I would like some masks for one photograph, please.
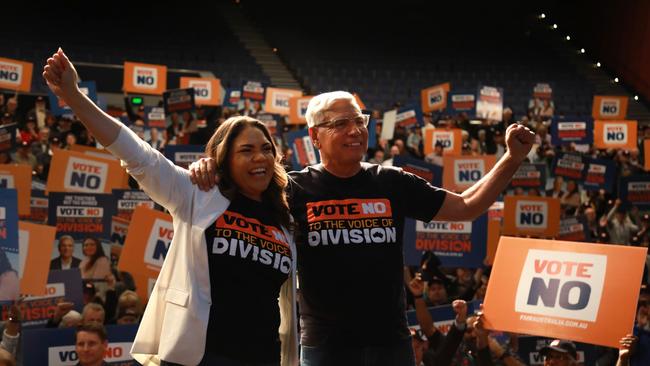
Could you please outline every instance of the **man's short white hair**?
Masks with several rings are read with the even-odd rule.
[[[323,116],[325,111],[329,110],[334,103],[343,100],[350,102],[351,105],[361,113],[361,110],[355,98],[351,93],[344,91],[335,91],[320,94],[311,99],[306,110],[305,116],[309,128],[314,127],[323,122]]]
[[[71,310],[63,316],[59,325],[59,328],[63,328],[74,327],[78,326],[82,321],[82,315],[78,312],[74,310]]]

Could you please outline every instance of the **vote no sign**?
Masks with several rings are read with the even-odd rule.
[[[501,236],[484,304],[486,328],[577,341],[617,348],[621,337],[632,331],[647,248],[510,237]]]
[[[128,177],[125,171],[116,160],[102,158],[89,155],[79,152],[57,149],[53,149],[53,154],[51,166],[48,177],[47,191],[60,192],[108,193],[112,193],[112,189],[123,189],[128,187]]]

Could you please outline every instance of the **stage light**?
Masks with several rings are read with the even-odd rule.
[[[567,42],[568,40],[569,42],[571,38],[568,34],[566,37]]]
[[[615,83],[618,83],[619,82],[619,78],[617,77],[615,77],[614,80]]]
[[[584,48],[581,48],[580,51],[583,55],[585,52],[586,52]]]
[[[541,13],[540,17],[541,19],[545,19],[546,17],[545,13]]]
[[[599,62],[598,62],[595,64],[597,65],[595,66],[600,68],[601,67],[601,63]]]
[[[553,29],[557,29],[558,27],[558,25],[557,24],[553,24],[552,27]]]
[[[634,95],[634,100],[636,101],[640,100],[639,99],[638,95]]]

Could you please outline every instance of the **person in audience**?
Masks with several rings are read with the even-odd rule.
[[[435,306],[449,304],[449,298],[447,290],[444,282],[440,278],[434,277],[427,281],[426,282],[426,301],[428,306]]]
[[[384,160],[384,152],[382,149],[378,149],[374,152],[373,157],[367,162],[374,164],[382,164]]]
[[[553,182],[552,189],[546,191],[546,197],[557,198],[561,198],[564,194],[563,186],[564,182],[564,178],[561,176],[556,176],[553,180]]]
[[[566,184],[566,189],[562,195],[560,199],[560,203],[565,215],[569,216],[573,216],[580,205],[581,201],[580,193],[578,184],[574,180],[569,180]]]
[[[13,162],[17,164],[28,165],[33,170],[37,166],[37,161],[36,157],[32,154],[30,145],[27,141],[22,141],[18,147],[16,153],[12,157]]]
[[[626,358],[629,356],[631,365],[636,366],[647,365],[650,361],[650,293],[647,289],[643,289],[640,294],[637,309],[635,323],[633,331],[636,338],[637,347],[628,347],[629,353],[623,356]]]
[[[46,104],[45,98],[42,96],[37,96],[34,103],[34,108],[30,109],[27,113],[27,119],[33,118],[36,123],[37,128],[40,129],[46,126],[46,120],[51,114],[49,110],[47,109]]]
[[[82,313],[82,324],[96,323],[103,325],[106,319],[105,316],[105,311],[102,305],[94,302],[90,302],[84,306]]]
[[[116,324],[120,325],[133,324],[138,324],[140,320],[140,314],[135,310],[131,308],[126,308],[120,310],[117,315],[116,320]]]
[[[548,345],[540,349],[540,353],[544,358],[544,366],[578,366],[578,357],[576,348],[574,343],[570,341],[555,339]]]
[[[36,121],[33,116],[29,116],[26,121],[24,126],[19,130],[20,140],[26,143],[31,146],[32,143],[38,140],[38,129],[36,125]]]
[[[11,114],[7,112],[3,112],[0,116],[0,126],[3,125],[7,125],[9,124],[16,123],[14,122],[12,114]]]
[[[383,166],[393,166],[393,162],[395,157],[400,155],[400,151],[398,145],[393,144],[395,145],[391,146],[390,152],[389,154],[390,158],[384,160],[381,164]]]
[[[171,123],[166,130],[166,138],[165,145],[180,145],[184,143],[182,141],[185,137],[183,130],[183,125],[177,112],[173,112],[169,116]]]
[[[418,273],[408,284],[409,289],[413,295],[415,300],[416,315],[420,328],[428,340],[428,349],[423,353],[422,360],[425,366],[444,365],[457,364],[452,362],[460,344],[463,339],[463,335],[466,329],[467,313],[467,303],[463,300],[455,300],[452,304],[453,311],[456,314],[455,319],[446,336],[442,335],[440,331],[435,327],[434,322],[423,298],[424,288],[424,282]]]
[[[628,366],[633,365],[637,362],[631,362],[632,358],[632,353],[637,349],[638,338],[632,334],[628,334],[619,341],[620,344],[616,366]]]
[[[33,155],[37,158],[37,162],[49,165],[51,158],[50,132],[50,127],[44,126],[39,129],[38,134],[38,139],[32,143],[31,147]]]
[[[81,271],[82,279],[87,280],[102,280],[111,273],[110,261],[106,255],[105,255],[103,247],[100,241],[97,238],[89,237],[84,239],[82,249],[84,256],[79,265]]]
[[[54,328],[59,327],[62,321],[63,317],[67,315],[72,309],[73,311],[74,303],[66,300],[62,299],[57,302],[56,307],[53,314],[48,320],[46,326],[48,328]]]
[[[19,125],[23,123],[23,121],[22,117],[18,113],[18,100],[17,96],[7,98],[7,102],[5,108],[5,112],[9,115],[12,122],[16,122],[20,124]]]
[[[434,146],[434,150],[430,153],[425,156],[424,160],[429,163],[440,166],[441,168],[443,165],[443,155],[444,147],[442,141],[437,141]]]
[[[127,290],[121,294],[117,300],[116,308],[113,312],[108,314],[114,315],[114,318],[108,317],[113,320],[111,322],[119,323],[119,318],[126,315],[123,314],[127,314],[136,318],[136,322],[138,322],[142,313],[142,304],[140,298],[135,291]],[[107,300],[108,302],[108,295]]]
[[[108,350],[108,341],[106,331],[103,325],[98,323],[85,323],[77,328],[75,335],[75,350],[77,354],[79,366],[105,366],[109,365],[103,360]]]
[[[423,361],[423,357],[425,352],[428,348],[428,340],[424,334],[421,329],[416,330],[410,327],[410,333],[411,331],[413,349],[415,357],[415,366],[425,366]]]
[[[638,232],[639,228],[632,223],[627,213],[627,210],[620,199],[616,199],[615,203],[607,215],[602,220],[606,225],[607,231],[612,244],[629,245],[630,240],[633,235]]]
[[[416,127],[410,130],[407,139],[406,150],[413,156],[421,159],[423,156],[422,150],[423,146],[422,144],[423,142],[422,129],[416,126]]]
[[[484,326],[484,316],[481,309],[477,315],[468,320],[468,324],[471,324],[471,329],[466,330],[466,334],[471,334],[471,336],[466,338],[466,342],[474,342],[475,346],[471,344],[475,357],[477,366],[493,366],[495,363],[493,359],[495,359],[507,366],[525,366],[525,364],[503,347],[491,337],[489,335],[489,331]]]
[[[83,320],[82,314],[74,310],[69,310],[61,319],[61,321],[58,326],[60,328],[75,328],[82,324]]]
[[[541,104],[535,114],[543,119],[548,119],[553,117],[554,113],[554,107],[553,102],[549,99],[546,98],[541,101]]]
[[[95,280],[82,280],[83,287],[82,288],[83,304],[85,305],[92,302],[104,305],[104,303],[102,299],[98,293],[97,289],[94,283]]]
[[[74,257],[73,253],[74,251],[74,239],[69,235],[64,235],[59,238],[58,242],[58,246],[59,256],[55,258],[50,261],[50,270],[58,270],[75,268],[79,268],[81,261],[79,258]]]
[[[43,75],[53,93],[64,100],[98,141],[117,157],[150,197],[170,211],[174,222],[174,235],[133,343],[132,354],[138,362],[148,364],[185,365],[254,364],[292,366],[298,363],[295,281],[295,247],[289,229],[293,226],[284,191],[287,181],[274,140],[263,123],[249,117],[234,117],[222,123],[206,146],[206,155],[216,159],[216,166],[222,174],[218,187],[205,194],[191,184],[187,171],[176,166],[119,122],[101,110],[79,90],[77,71],[60,48],[47,62]],[[234,253],[237,247],[246,252]]]

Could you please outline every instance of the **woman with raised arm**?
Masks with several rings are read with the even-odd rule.
[[[67,103],[96,139],[117,157],[150,197],[169,210],[173,218],[174,235],[158,278],[151,294],[131,351],[135,359],[144,365],[298,365],[295,302],[295,246],[290,231],[291,219],[284,191],[287,181],[276,147],[266,127],[260,121],[247,117],[232,117],[219,127],[206,146],[206,155],[215,160],[220,176],[219,185],[206,193],[191,184],[188,171],[176,166],[125,126],[99,109],[77,88],[78,76],[76,70],[60,48],[47,62],[43,75],[50,89]]]

